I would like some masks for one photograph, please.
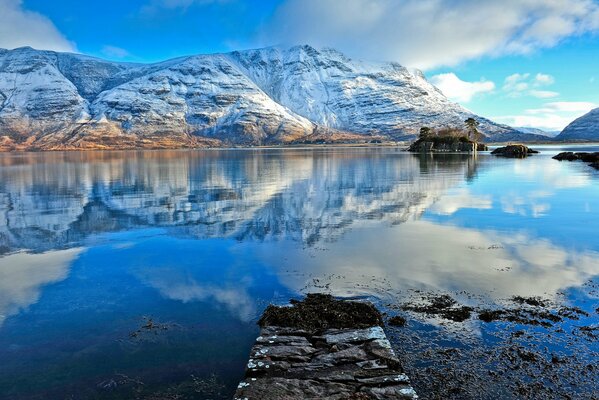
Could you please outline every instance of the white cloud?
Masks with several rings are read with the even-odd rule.
[[[110,45],[105,45],[104,47],[103,45],[101,52],[106,56],[110,58],[123,58],[127,57],[131,55],[127,50],[122,48]]]
[[[532,127],[552,131],[560,131],[572,121],[597,107],[596,104],[589,102],[551,102],[544,104],[541,108],[529,109],[525,110],[523,115],[496,116],[491,119],[513,126]]]
[[[548,74],[538,73],[534,76],[529,73],[515,73],[505,78],[503,88],[509,97],[519,97],[525,95],[532,96],[538,98],[550,98],[559,96],[559,93],[554,91],[541,90],[537,89],[544,86],[552,85],[555,81],[554,77]]]
[[[495,88],[495,84],[490,81],[483,80],[476,82],[463,81],[453,73],[438,74],[430,78],[431,83],[437,87],[448,97],[453,100],[460,102],[467,102],[471,101],[473,97],[479,94],[493,91]]]
[[[442,65],[451,65],[486,55],[497,56],[505,54],[525,54],[541,48],[554,46],[563,38],[599,30],[599,5],[591,0],[508,0],[500,1],[456,0],[452,1],[432,0],[345,0],[286,0],[277,10],[271,22],[266,26],[262,37],[264,44],[272,44],[273,39],[289,43],[307,43],[319,46],[331,46],[358,56],[371,59],[388,59],[398,61],[404,65],[426,69]]]
[[[559,96],[559,93],[554,91],[536,90],[532,90],[529,92],[531,96],[543,99],[556,97]]]
[[[11,49],[19,47],[28,46],[38,49],[61,51],[74,51],[75,47],[73,43],[66,39],[58,30],[51,20],[41,14],[23,9],[22,0],[0,0],[0,48],[6,48]]]
[[[546,74],[538,73],[535,77],[534,82],[535,86],[539,86],[550,85],[554,83],[555,81],[554,77],[550,75]]]
[[[530,77],[530,73],[525,73],[521,74],[519,73],[515,73],[505,78],[504,85],[504,90],[510,90],[515,89],[517,85],[525,81]]]
[[[552,102],[546,104],[545,107],[550,110],[558,111],[563,112],[573,112],[585,114],[586,113],[597,107],[597,105],[591,102]]]

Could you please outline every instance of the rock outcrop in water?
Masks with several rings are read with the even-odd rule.
[[[318,49],[308,46],[296,46],[287,49],[273,48],[179,58],[155,64],[116,63],[80,55],[22,48],[0,51],[0,150],[120,149],[125,148],[167,148],[323,142],[412,138],[421,126],[440,127],[461,126],[466,118],[476,117],[480,130],[492,141],[525,140],[517,130],[479,117],[450,101],[419,72],[413,73],[397,63],[367,63],[353,60],[332,49]]]
[[[586,163],[590,163],[588,165],[596,169],[599,169],[599,152],[592,153],[582,152],[563,152],[551,158],[561,161],[567,160],[568,161],[575,161],[579,160]]]
[[[491,154],[498,156],[509,158],[524,158],[530,155],[539,153],[538,151],[531,149],[524,145],[518,144],[513,144],[515,145],[510,145],[503,147],[498,148],[492,151]]]

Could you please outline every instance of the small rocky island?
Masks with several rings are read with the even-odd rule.
[[[468,130],[464,130],[457,128],[447,128],[436,130],[429,127],[421,127],[418,139],[409,146],[408,151],[422,153],[447,152],[462,152],[475,153],[478,151],[485,151],[489,148],[484,144],[479,142],[483,136],[478,130],[478,122],[471,117],[464,122]]]
[[[562,152],[551,158],[561,161],[581,161],[589,164],[588,165],[594,168],[599,170],[599,152],[590,153],[586,152]]]
[[[530,155],[534,154],[538,154],[539,152],[521,144],[511,144],[506,146],[497,148],[491,152],[491,154],[502,157],[511,158],[524,158]]]
[[[239,385],[234,398],[238,400],[311,399],[417,399],[416,394],[401,367],[382,328],[383,323],[381,314],[370,302],[338,300],[329,295],[319,294],[310,294],[302,301],[291,301],[292,307],[268,306],[260,320],[261,332],[252,348],[244,379]]]

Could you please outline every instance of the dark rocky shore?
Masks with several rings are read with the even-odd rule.
[[[336,399],[340,400],[395,399],[417,399],[416,394],[402,368],[382,328],[383,321],[380,313],[372,304],[364,302],[336,300],[330,295],[310,294],[302,302],[294,301],[291,307],[268,306],[259,322],[262,328],[250,355],[244,379],[239,385],[234,398],[240,400],[263,399]]]
[[[431,400],[466,399],[577,399],[598,400],[596,389],[599,383],[597,341],[599,337],[599,326],[595,323],[599,310],[593,302],[583,308],[539,297],[512,296],[503,303],[484,304],[464,293],[455,294],[414,291],[407,302],[386,305],[390,312],[398,314],[386,322],[391,325],[391,319],[401,319],[402,325],[388,327],[388,336],[411,379],[412,384],[421,396]],[[584,286],[594,297],[597,293],[597,284],[590,281]],[[430,323],[444,328],[430,330]]]
[[[562,152],[552,158],[561,161],[581,161],[589,164],[588,165],[596,169],[599,169],[599,152],[590,153],[586,152]]]

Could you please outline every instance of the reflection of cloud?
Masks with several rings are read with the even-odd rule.
[[[574,172],[566,167],[570,164],[562,162],[557,162],[553,160],[547,160],[547,162],[537,163],[514,163],[513,168],[513,173],[520,177],[539,182],[542,182],[548,186],[555,189],[578,188],[585,187],[591,185],[591,177],[587,174]]]
[[[430,207],[429,211],[436,214],[447,215],[453,214],[459,210],[464,208],[477,209],[492,209],[492,196],[488,195],[480,196],[472,195],[467,188],[462,188],[451,191]]]
[[[212,299],[218,303],[223,305],[231,312],[236,315],[243,321],[248,321],[256,315],[256,310],[254,302],[247,292],[243,281],[231,282],[222,277],[223,286],[218,286],[214,283],[201,283],[188,271],[172,266],[174,267],[152,268],[152,267],[136,270],[134,273],[139,279],[148,285],[158,290],[162,296],[174,300],[180,301],[184,303],[196,301],[204,301]]]
[[[538,218],[547,215],[547,212],[552,208],[550,204],[539,201],[540,199],[550,197],[551,193],[540,191],[535,191],[527,193],[524,197],[513,192],[511,192],[501,197],[502,211],[509,214],[515,214],[523,216],[531,216],[534,218]]]
[[[0,326],[8,316],[16,314],[21,310],[37,302],[40,296],[42,287],[46,285],[64,280],[68,275],[70,263],[82,251],[78,248],[66,250],[37,254],[17,253],[0,258]]]
[[[289,247],[280,248],[280,255],[296,261],[300,276],[283,274],[282,281],[292,289],[299,291],[306,283],[306,276],[325,277],[334,274],[342,277],[331,280],[331,290],[338,295],[382,295],[381,288],[375,288],[377,282],[387,282],[382,286],[396,290],[418,287],[444,291],[465,291],[498,299],[506,298],[515,295],[550,295],[568,287],[579,286],[591,277],[599,273],[599,254],[591,252],[583,253],[568,252],[545,240],[535,239],[523,234],[507,234],[440,225],[423,220],[407,223],[384,232],[372,229],[357,229],[348,234],[345,241],[333,243],[315,259]],[[277,254],[264,254],[265,259],[277,259]],[[371,249],[364,253],[363,248]]]

